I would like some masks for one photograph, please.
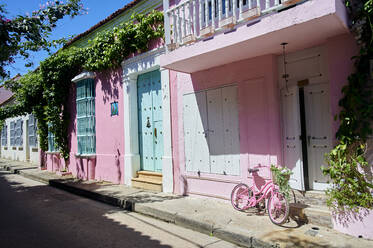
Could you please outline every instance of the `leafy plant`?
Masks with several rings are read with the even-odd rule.
[[[339,103],[341,110],[337,117],[340,123],[336,136],[339,142],[326,157],[329,167],[322,169],[324,174],[329,176],[332,181],[332,188],[326,191],[328,198],[327,205],[337,211],[344,211],[349,210],[358,211],[360,207],[367,208],[373,208],[373,199],[372,192],[373,186],[365,176],[365,170],[369,167],[365,153],[367,140],[372,133],[371,125],[373,118],[372,83],[369,68],[370,61],[373,57],[373,51],[372,46],[373,38],[372,34],[373,28],[371,17],[373,12],[373,0],[346,0],[346,5],[349,11],[352,22],[351,28],[355,35],[357,41],[361,48],[359,55],[354,58],[356,71],[348,77],[348,84],[342,89],[343,97]]]
[[[291,189],[289,183],[290,176],[294,173],[286,167],[278,167],[275,165],[271,165],[272,178],[274,183],[279,186],[279,191],[284,194],[289,201]]]

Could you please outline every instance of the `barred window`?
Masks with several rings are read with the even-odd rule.
[[[29,146],[32,147],[37,147],[38,143],[37,142],[37,119],[32,115],[33,114],[29,115],[28,128],[28,134]]]
[[[16,122],[15,127],[15,146],[23,146],[23,121],[22,119],[18,119]]]
[[[11,121],[13,122],[10,122],[10,146],[15,146],[15,121]]]
[[[95,96],[94,79],[89,78],[77,82],[76,87],[76,97],[77,119],[77,136],[78,150],[78,154],[94,154],[96,151],[95,121]]]
[[[7,125],[4,124],[4,125],[1,131],[1,142],[2,146],[7,146]]]
[[[50,131],[51,124],[48,123],[48,152],[58,152],[58,149],[55,142],[55,138],[54,134]]]

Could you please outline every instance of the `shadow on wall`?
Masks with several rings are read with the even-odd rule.
[[[78,179],[89,180],[93,180],[95,179],[96,171],[96,157],[91,157],[83,158],[81,157],[76,159],[76,167],[77,177]]]
[[[103,102],[105,103],[109,102],[113,100],[119,99],[119,88],[121,87],[122,81],[122,73],[121,69],[115,69],[117,70],[112,70],[100,73],[97,74],[97,78],[101,83],[101,89],[103,93]]]
[[[120,156],[121,154],[119,149],[118,148],[116,149],[117,153],[115,156],[115,164],[117,168],[117,182],[120,183],[122,179],[122,175],[120,167],[121,167],[120,160]]]
[[[73,133],[75,136],[77,131],[76,128],[76,118],[77,114],[76,103],[76,90],[75,83],[73,83],[71,89],[70,87],[70,92],[68,100],[70,104],[66,105],[68,106],[67,110],[70,116],[70,121],[68,129],[68,138],[67,136],[68,146],[69,150],[71,151],[72,145],[72,141]]]

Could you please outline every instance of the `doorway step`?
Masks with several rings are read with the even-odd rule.
[[[162,192],[162,174],[158,172],[144,171],[138,171],[137,173],[137,177],[132,179],[132,187],[138,188],[155,191],[158,192]]]
[[[320,191],[308,191],[302,192],[295,190],[294,191],[291,201],[291,217],[296,220],[305,223],[313,224],[330,228],[333,228],[332,221],[332,217],[330,209],[327,207],[326,202],[327,197],[324,192]]]

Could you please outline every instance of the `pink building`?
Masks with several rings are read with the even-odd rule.
[[[170,112],[168,70],[160,69],[160,56],[166,51],[162,41],[152,41],[149,51],[127,59],[123,62],[122,67],[115,70],[101,73],[93,72],[83,72],[72,79],[72,84],[70,92],[70,109],[71,119],[69,130],[70,157],[68,161],[68,173],[85,180],[91,179],[116,183],[168,192],[173,192],[173,178],[172,174]],[[133,13],[146,13],[155,9],[162,11],[162,1],[135,0],[117,11],[88,30],[74,38],[69,46],[83,47],[100,32],[113,28],[120,23],[127,22]],[[56,171],[65,173],[66,165],[58,150],[54,146],[54,138],[51,132],[49,138],[49,150],[45,154],[46,166],[49,171]]]
[[[330,186],[328,178],[322,175],[320,168],[325,165],[324,156],[336,143],[335,136],[338,126],[333,118],[339,111],[338,102],[341,97],[341,90],[353,68],[352,57],[358,53],[355,38],[350,34],[348,17],[343,0],[189,0],[161,1],[135,0],[74,39],[70,45],[82,47],[99,32],[128,20],[132,12],[142,13],[155,9],[163,9],[165,16],[165,41],[155,42],[148,52],[126,59],[117,70],[104,73],[84,72],[72,79],[70,112],[72,117],[69,136],[70,148],[69,171],[78,178],[100,180],[178,194],[229,199],[232,188],[239,182],[249,183],[251,179],[248,169],[258,165],[285,165],[293,171],[290,183],[293,189],[303,191],[323,191]],[[58,152],[54,151],[52,134],[50,136],[50,149],[46,154],[47,170],[60,172],[65,166]],[[263,182],[269,178],[268,172],[261,172]]]
[[[320,167],[325,165],[324,154],[330,150],[335,142],[336,123],[332,117],[338,113],[338,102],[341,96],[341,90],[353,68],[351,57],[357,54],[356,42],[349,31],[346,9],[342,0],[278,1],[266,1],[190,0],[164,4],[166,17],[165,22],[167,53],[161,57],[161,66],[170,70],[172,131],[174,186],[174,193],[207,196],[228,199],[233,186],[241,181],[247,183],[251,180],[248,169],[258,165],[285,165],[294,171],[290,181],[292,188],[299,190],[325,190],[329,184],[328,179],[322,175]],[[263,173],[263,181],[269,176]]]

